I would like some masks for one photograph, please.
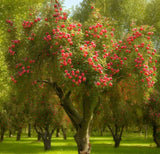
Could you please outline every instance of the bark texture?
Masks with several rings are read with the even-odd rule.
[[[92,122],[94,112],[97,107],[99,104],[97,100],[97,97],[93,91],[89,89],[85,89],[87,90],[83,92],[82,101],[83,108],[82,109],[83,111],[82,116],[77,110],[72,103],[72,101],[70,97],[71,93],[71,91],[68,91],[65,95],[63,92],[61,88],[55,83],[52,84],[54,85],[52,85],[60,99],[61,104],[67,114],[71,120],[72,123],[75,128],[76,132],[75,136],[74,137],[77,144],[78,150],[78,154],[90,154],[91,152],[91,144],[89,143],[91,120]]]
[[[50,133],[47,131],[44,132],[46,133],[42,134],[43,144],[44,142],[44,148],[46,151],[51,149],[51,141],[52,133]]]

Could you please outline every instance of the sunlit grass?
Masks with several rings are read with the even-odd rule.
[[[97,137],[91,137],[92,150],[92,154],[158,154],[160,153],[160,149],[156,148],[151,136],[149,136],[146,141],[143,135],[135,134],[125,134],[122,139],[122,140],[121,144],[119,148],[113,148],[114,144],[113,140],[111,136]],[[68,137],[67,141],[62,139],[64,138],[53,138],[52,141],[52,147],[50,151],[45,152],[43,148],[43,144],[42,142],[38,142],[37,143],[36,138],[31,138],[23,137],[20,141],[16,141],[16,140],[15,136],[11,138],[5,138],[3,142],[1,143],[0,144],[0,154],[77,154],[77,149],[76,144],[74,141],[73,137]]]

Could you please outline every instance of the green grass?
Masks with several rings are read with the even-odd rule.
[[[158,154],[160,153],[160,149],[156,147],[152,140],[152,138],[150,135],[146,141],[144,138],[145,137],[138,134],[124,134],[123,139],[119,148],[114,148],[113,145],[114,144],[113,140],[111,136],[103,137],[91,137],[92,150],[92,154]],[[43,148],[43,144],[42,142],[38,142],[37,143],[36,138],[27,138],[23,137],[20,141],[14,141],[17,139],[14,137],[12,138],[4,138],[4,140],[0,145],[0,154],[54,154],[77,154],[77,148],[73,138],[72,137],[68,137],[66,141],[61,138],[53,138],[52,141],[52,149],[49,151],[45,152]]]

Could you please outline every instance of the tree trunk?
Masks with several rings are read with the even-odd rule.
[[[103,136],[103,134],[105,130],[105,126],[103,126],[103,127],[100,131],[100,136]]]
[[[28,127],[28,137],[31,137],[31,124],[29,122]]]
[[[42,134],[43,144],[44,142],[44,147],[45,151],[52,149],[51,148],[51,138],[52,134],[51,134],[47,131],[46,130],[44,134]]]
[[[17,132],[17,139],[15,140],[20,141],[22,130],[22,128],[19,128]]]
[[[121,138],[117,137],[119,138],[115,138],[114,141],[115,142],[114,147],[117,148],[118,148],[120,144]]]
[[[67,138],[67,128],[65,128],[62,126],[63,137],[65,141]]]
[[[9,131],[9,138],[13,137],[12,136],[12,133],[10,129]]]
[[[60,137],[60,128],[57,128],[56,133],[56,137]]]
[[[47,139],[47,137],[43,140],[44,144],[44,147],[45,151],[52,149],[51,148],[51,139]]]
[[[115,148],[118,148],[120,144],[121,139],[124,127],[125,126],[118,126],[116,123],[114,127],[116,127],[114,129],[109,125],[107,125],[109,129],[110,130],[115,144],[114,145]]]
[[[156,131],[158,130],[157,129],[160,127],[156,126],[158,125],[154,123],[153,126],[153,139],[159,149],[160,147],[160,133]]]
[[[37,141],[41,141],[41,134],[39,133],[37,133]]]
[[[147,124],[145,127],[145,139],[147,139],[148,126]]]
[[[98,102],[97,92],[98,91],[96,91],[90,87],[86,87],[85,91],[83,91],[82,98],[82,106],[83,104],[82,112],[84,113],[80,114],[79,112],[72,103],[72,101],[70,97],[71,93],[71,91],[68,91],[68,92],[64,94],[62,89],[55,83],[52,84],[52,85],[60,99],[61,104],[66,113],[69,117],[74,127],[75,127],[76,133],[74,137],[77,144],[78,150],[78,154],[90,154],[91,150],[91,146],[89,142],[89,135],[91,124],[91,120],[93,119],[93,115],[95,110],[100,103],[100,98]]]
[[[43,140],[45,152],[46,151],[51,149],[51,139],[52,135],[54,132],[55,128],[52,129],[50,133],[49,129],[49,125],[45,126],[45,128],[38,126],[36,126],[36,122],[34,126],[36,131],[40,136],[41,136]]]
[[[2,127],[1,129],[1,133],[0,142],[2,142],[4,138],[5,129]]]
[[[75,140],[77,144],[78,150],[78,154],[90,154],[91,150],[91,146],[89,142],[89,129],[88,128],[86,129],[80,128],[77,132],[74,138],[75,138]]]

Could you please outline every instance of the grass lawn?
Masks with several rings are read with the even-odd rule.
[[[113,143],[114,143],[111,136],[103,137],[91,137],[92,150],[92,154],[160,154],[160,149],[155,147],[155,145],[152,140],[152,138],[150,135],[146,141],[144,138],[145,137],[138,134],[124,134],[123,139],[119,148],[115,148],[113,147]],[[10,138],[4,138],[4,140],[0,145],[0,154],[52,154],[77,154],[77,148],[73,138],[72,137],[68,137],[66,141],[61,138],[53,138],[52,141],[52,149],[49,151],[45,152],[43,148],[43,144],[42,142],[38,142],[37,143],[36,138],[22,138],[21,141],[14,141],[17,139],[14,137]]]

